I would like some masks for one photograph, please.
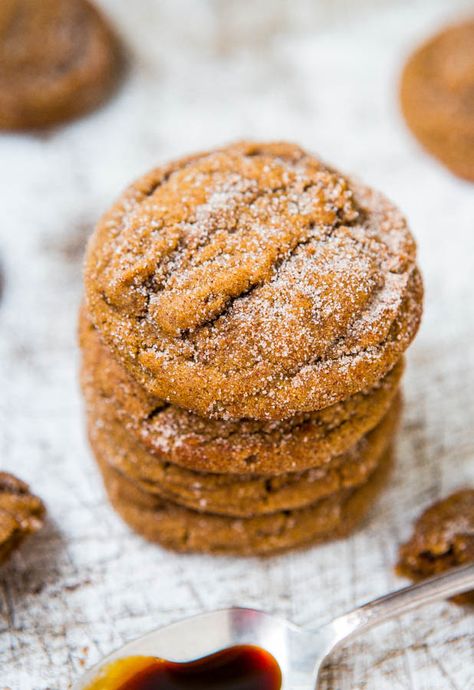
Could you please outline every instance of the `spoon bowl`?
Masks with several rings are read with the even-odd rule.
[[[278,663],[282,674],[282,688],[293,688],[298,689],[308,688],[308,682],[317,664],[323,660],[331,643],[330,637],[324,628],[320,631],[310,632],[288,622],[284,619],[258,610],[239,608],[228,608],[198,615],[182,620],[152,632],[123,646],[86,673],[75,690],[82,690],[94,679],[101,667],[119,658],[138,655],[153,656],[175,662],[184,662],[208,656],[220,650],[238,645],[250,645],[260,647],[271,653]]]
[[[443,574],[377,599],[333,620],[313,631],[308,631],[277,616],[253,609],[230,608],[197,615],[156,630],[124,645],[88,671],[75,686],[73,690],[86,690],[88,685],[95,679],[103,667],[118,659],[131,656],[151,656],[175,662],[186,662],[208,656],[218,651],[238,645],[254,645],[270,652],[279,664],[282,676],[282,690],[311,690],[317,687],[319,672],[327,656],[337,647],[356,635],[385,621],[436,600],[445,598],[474,588],[474,564],[453,569]]]

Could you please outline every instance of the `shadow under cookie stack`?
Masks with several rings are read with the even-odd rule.
[[[132,185],[100,222],[88,246],[85,269],[86,300],[80,315],[80,339],[83,356],[81,381],[87,407],[89,438],[112,505],[128,524],[145,537],[175,550],[244,554],[263,554],[344,536],[353,531],[373,503],[389,474],[392,443],[400,412],[399,384],[403,370],[403,354],[417,332],[422,310],[422,283],[416,264],[416,245],[400,212],[382,195],[353,182],[296,146],[282,143],[262,144],[242,142],[212,152],[197,154],[155,169]]]

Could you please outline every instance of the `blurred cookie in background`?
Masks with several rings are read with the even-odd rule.
[[[455,174],[463,178],[474,181],[474,19],[448,27],[430,39],[415,51],[406,64],[402,74],[400,95],[402,110],[408,126],[427,150],[441,161]]]
[[[0,128],[10,130],[33,129],[47,127],[80,115],[98,106],[111,91],[120,72],[121,58],[118,42],[109,26],[92,4],[84,0],[3,0],[0,4]]]

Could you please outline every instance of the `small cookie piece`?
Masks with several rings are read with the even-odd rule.
[[[394,366],[415,335],[422,313],[422,283],[416,264],[416,245],[402,215],[384,196],[351,181],[295,145],[283,143],[262,144],[243,142],[207,153],[198,154],[155,169],[131,186],[100,222],[88,245],[85,268],[87,310],[100,335],[116,356],[150,394],[201,415],[220,418],[286,419],[298,413],[318,410],[372,386]]]
[[[4,563],[12,553],[28,535],[35,533],[42,527],[45,514],[45,509],[43,503],[38,497],[31,494],[28,485],[11,474],[4,472],[0,472],[0,564]]]
[[[454,566],[474,562],[474,489],[468,488],[456,492],[426,509],[416,522],[413,534],[409,541],[400,547],[397,569],[398,573],[413,580],[418,581],[444,571]],[[474,604],[474,591],[453,598],[455,602]]]
[[[115,37],[98,11],[86,0],[3,0],[0,4],[0,128],[14,130],[47,127],[79,115],[99,105],[116,82],[121,61]]]
[[[179,552],[196,552],[216,554],[263,555],[344,537],[353,532],[360,524],[383,488],[391,467],[391,453],[387,452],[370,480],[360,488],[353,491],[343,491],[306,508],[241,519],[217,515],[199,513],[164,500],[157,496],[144,492],[105,463],[99,463],[110,502],[125,522],[147,539]]]
[[[333,459],[323,467],[302,472],[283,474],[269,478],[256,475],[213,474],[196,472],[177,466],[151,455],[138,444],[115,422],[97,408],[91,410],[89,416],[89,438],[94,454],[101,462],[105,462],[144,491],[200,512],[241,517],[275,513],[282,510],[302,508],[330,495],[365,484],[376,469],[387,447],[391,444],[400,413],[400,402],[398,398],[378,426],[346,453]]]
[[[396,395],[403,370],[403,360],[399,361],[387,375],[373,387],[317,412],[297,415],[285,421],[227,420],[209,420],[164,402],[146,393],[101,343],[96,330],[82,309],[80,320],[80,338],[82,353],[81,383],[87,405],[95,410],[101,401],[102,416],[113,417],[145,448],[160,460],[201,472],[211,472],[244,475],[279,475],[285,472],[295,472],[326,465],[332,457],[346,453],[363,436],[376,426],[386,414]],[[107,405],[111,412],[104,411]]]
[[[425,148],[442,162],[455,174],[466,179],[474,181],[474,19],[448,27],[430,39],[414,52],[408,61],[403,71],[401,81],[401,105],[404,116],[409,127]]]

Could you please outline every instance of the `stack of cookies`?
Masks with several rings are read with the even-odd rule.
[[[243,554],[266,553],[349,534],[366,513],[388,474],[391,445],[400,410],[399,384],[403,369],[402,355],[417,331],[421,315],[422,289],[414,241],[400,212],[380,194],[350,180],[296,146],[282,143],[260,144],[243,142],[218,150],[187,157],[152,171],[132,185],[100,222],[89,244],[85,268],[86,301],[80,316],[80,338],[83,355],[82,384],[87,406],[89,438],[112,505],[139,534],[177,550]]]

